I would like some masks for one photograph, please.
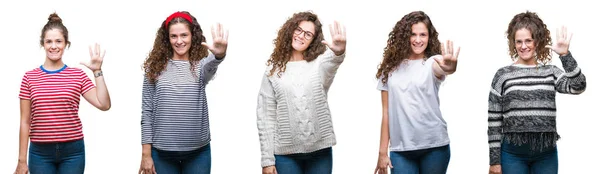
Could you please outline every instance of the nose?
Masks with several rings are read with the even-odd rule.
[[[177,39],[176,43],[178,44],[182,44],[183,43],[183,39],[181,37],[177,37]]]
[[[417,36],[415,40],[415,42],[420,43],[422,42],[422,37],[421,36]]]
[[[56,49],[57,47],[57,43],[53,42],[51,45],[51,49]]]

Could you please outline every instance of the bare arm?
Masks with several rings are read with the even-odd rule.
[[[105,50],[100,54],[101,50],[99,44],[95,44],[95,50],[90,45],[89,49],[90,57],[91,57],[90,62],[86,63],[82,62],[81,64],[89,68],[93,72],[95,79],[96,83],[96,87],[91,89],[86,92],[84,90],[83,96],[88,102],[97,108],[103,111],[106,111],[110,109],[111,105],[110,97],[105,83],[104,77],[101,70],[103,59],[105,54]],[[85,81],[84,82],[84,87],[88,81],[87,77],[83,77]]]
[[[387,156],[390,136],[389,138],[389,126],[388,105],[388,91],[381,91],[382,111],[382,118],[381,129],[380,140],[379,155],[383,155]]]
[[[104,77],[101,70],[97,70],[93,72],[95,76],[99,74],[101,75],[95,78],[96,83],[96,87],[83,94],[83,97],[91,104],[97,108],[103,111],[105,111],[109,110],[111,106],[111,102],[108,90],[105,83]]]
[[[388,91],[384,90],[381,90],[382,106],[382,116],[380,144],[379,151],[379,155],[377,165],[374,173],[377,174],[387,174],[388,168],[394,168],[392,167],[390,159],[388,155],[388,147],[390,138],[389,135],[389,130],[388,99]]]
[[[27,161],[27,153],[29,138],[30,130],[31,108],[31,101],[22,99],[20,101],[20,114],[21,112],[20,123],[19,144],[19,162],[23,162],[26,163]]]

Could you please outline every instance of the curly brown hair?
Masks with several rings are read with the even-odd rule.
[[[275,46],[270,58],[267,62],[267,66],[273,66],[270,72],[269,76],[272,76],[277,70],[277,75],[280,77],[283,72],[285,72],[287,62],[289,61],[292,55],[293,48],[292,45],[292,39],[294,34],[294,30],[298,27],[300,22],[305,21],[309,21],[314,23],[315,27],[315,32],[312,40],[307,49],[303,52],[304,60],[308,61],[308,62],[312,61],[325,52],[326,46],[321,43],[322,40],[324,40],[324,36],[322,32],[322,25],[316,14],[309,11],[296,13],[290,18],[285,22],[278,32],[277,38],[273,42]]]
[[[424,52],[425,56],[425,60],[434,55],[441,54],[441,45],[438,39],[438,33],[432,23],[428,15],[421,11],[415,11],[406,15],[399,21],[395,25],[393,29],[389,34],[387,45],[384,50],[383,59],[377,70],[376,78],[382,78],[382,83],[386,83],[391,72],[393,72],[404,60],[408,59],[412,52],[410,40],[412,33],[412,26],[422,21],[427,27],[429,35],[428,44]]]
[[[515,43],[515,35],[516,31],[524,28],[530,31],[532,36],[531,36],[534,41],[535,47],[536,58],[539,63],[545,64],[551,61],[552,54],[550,50],[545,48],[545,46],[553,44],[552,43],[550,32],[542,20],[536,13],[528,11],[521,13],[514,16],[510,22],[506,33],[508,41],[509,49],[509,54],[513,60],[513,61],[517,59],[518,55]]]
[[[70,42],[67,28],[63,25],[62,20],[57,14],[58,13],[53,13],[49,15],[48,20],[48,21],[44,26],[41,31],[40,40],[40,44],[43,48],[44,43],[44,39],[48,30],[57,29],[61,32],[64,38],[67,47],[70,47],[71,42]]]
[[[165,27],[166,20],[161,23],[161,25],[157,32],[153,47],[149,55],[144,62],[143,67],[146,76],[151,83],[155,83],[158,77],[166,67],[168,60],[172,58],[174,52],[169,39],[169,32],[168,27]],[[190,70],[195,77],[195,68],[199,61],[208,55],[208,49],[200,44],[205,41],[202,29],[196,18],[186,11],[180,11],[188,15],[192,18],[192,23],[181,17],[177,17],[171,20],[168,25],[169,27],[178,23],[183,23],[190,29],[192,37],[191,48],[190,46],[189,55]]]

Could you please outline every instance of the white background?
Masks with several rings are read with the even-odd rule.
[[[314,0],[243,1],[239,0],[189,1],[166,0],[158,1],[39,1],[2,1],[0,7],[0,51],[2,60],[0,94],[1,109],[0,124],[0,173],[13,173],[18,157],[19,113],[18,94],[22,76],[25,72],[41,65],[46,57],[39,45],[40,32],[49,14],[56,11],[69,29],[72,45],[62,58],[67,65],[82,68],[92,77],[92,73],[78,62],[89,60],[88,45],[98,42],[107,50],[103,70],[112,100],[112,108],[105,112],[99,111],[82,99],[80,114],[83,123],[86,147],[86,173],[137,173],[140,164],[141,154],[140,134],[142,74],[141,66],[152,46],[158,28],[166,17],[177,10],[188,10],[198,19],[206,34],[210,32],[210,26],[219,21],[230,29],[229,45],[226,59],[220,66],[215,80],[207,87],[212,137],[212,173],[260,173],[260,153],[255,112],[257,95],[265,63],[273,49],[272,41],[281,25],[295,12],[309,10],[316,13],[325,25],[339,19],[347,28],[347,53],[329,93],[329,102],[338,143],[333,149],[333,173],[373,173],[377,160],[380,133],[381,111],[380,93],[376,88],[375,74],[391,29],[402,16],[414,10],[423,10],[429,15],[440,34],[440,40],[452,39],[461,49],[457,73],[447,78],[440,91],[442,113],[448,124],[452,155],[447,173],[488,173],[487,102],[490,83],[496,70],[510,63],[505,32],[509,22],[515,14],[530,10],[538,13],[555,36],[555,29],[564,24],[574,35],[570,49],[587,79],[587,91],[579,96],[557,95],[558,130],[562,137],[558,144],[559,173],[588,173],[596,171],[598,160],[598,132],[597,89],[598,75],[597,18],[600,14],[591,1],[581,1],[513,0],[499,2],[437,1],[376,1]],[[561,66],[557,55],[552,63]],[[324,27],[325,35],[329,39],[329,29]]]

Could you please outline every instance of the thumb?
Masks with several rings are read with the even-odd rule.
[[[89,68],[90,64],[86,62],[80,62],[80,64],[85,66]]]
[[[326,40],[322,40],[321,43],[329,47],[331,47],[331,46]]]
[[[443,57],[437,56],[433,58],[437,63],[439,66],[443,65]]]
[[[212,49],[211,48],[206,42],[202,42],[201,45],[208,48],[208,49]]]

